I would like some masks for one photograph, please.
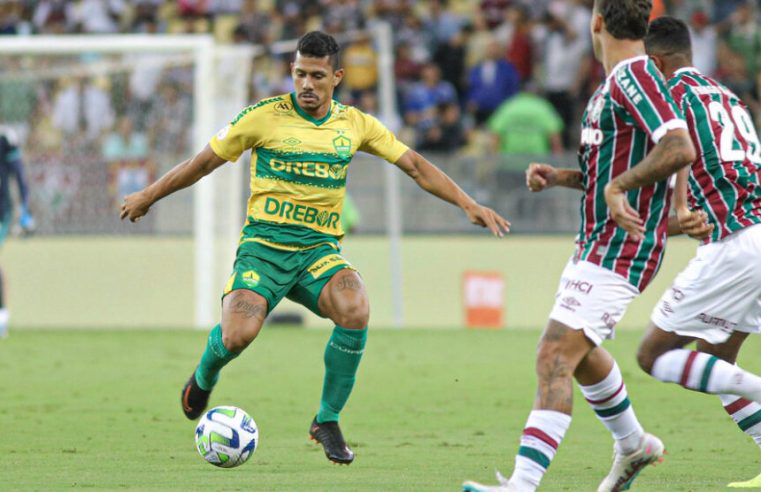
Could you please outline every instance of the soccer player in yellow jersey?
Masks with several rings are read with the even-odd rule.
[[[345,192],[347,170],[354,154],[360,150],[379,156],[399,167],[426,191],[463,209],[472,223],[485,227],[499,237],[509,230],[509,222],[490,209],[479,205],[433,164],[403,144],[375,118],[333,100],[333,92],[345,73],[338,63],[339,47],[334,38],[322,32],[309,32],[299,40],[292,68],[295,92],[267,99],[247,108],[217,134],[199,154],[183,162],[143,190],[125,197],[120,216],[134,222],[143,217],[157,200],[193,184],[228,161],[236,161],[245,150],[252,149],[251,188],[247,215],[233,271],[224,291],[221,322],[212,329],[198,367],[183,388],[181,400],[184,413],[190,420],[201,416],[221,370],[256,338],[268,313],[286,296],[336,324],[325,351],[325,376],[319,409],[310,427],[310,436],[322,444],[329,461],[348,464],[355,458],[345,441],[338,425],[339,415],[351,392],[367,336],[370,303],[361,277],[340,254],[340,241],[344,233],[340,220]]]

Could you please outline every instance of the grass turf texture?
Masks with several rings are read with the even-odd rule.
[[[317,408],[323,372],[322,355],[328,331],[266,328],[248,351],[224,370],[210,404],[239,406],[254,416],[261,433],[261,445],[249,462],[234,470],[217,469],[205,463],[194,448],[194,424],[182,416],[178,393],[204,348],[206,333],[171,331],[18,331],[0,342],[0,457],[0,488],[8,490],[126,490],[409,491],[458,491],[464,478],[493,482],[493,470],[498,467],[509,476],[518,439],[535,392],[533,357],[538,331],[469,332],[465,331],[372,330],[355,391],[342,416],[342,427],[358,458],[350,467],[336,467],[326,460],[320,448],[307,440],[307,428]],[[633,359],[639,333],[624,332],[607,345],[621,365],[636,412],[647,429],[661,436],[670,452],[664,465],[646,470],[635,483],[634,490],[709,491],[722,489],[728,481],[748,479],[761,471],[758,448],[730,421],[716,397],[698,394],[651,380],[637,369]],[[574,421],[543,483],[545,491],[594,490],[610,466],[612,441],[576,390]],[[751,336],[739,363],[761,373],[760,340]]]

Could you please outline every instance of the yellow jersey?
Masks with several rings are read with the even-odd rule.
[[[209,145],[218,157],[235,162],[245,150],[252,149],[250,191],[246,223],[242,235],[242,241],[256,241],[281,249],[304,249],[328,242],[337,245],[344,234],[341,221],[347,174],[350,162],[357,151],[364,151],[394,163],[409,149],[375,118],[353,107],[333,101],[326,116],[318,120],[306,113],[296,102],[295,92],[266,99],[244,109],[209,141]]]

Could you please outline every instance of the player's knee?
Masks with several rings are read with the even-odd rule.
[[[355,301],[349,302],[342,306],[341,310],[336,314],[333,320],[339,326],[350,329],[361,329],[367,327],[369,320],[369,306],[365,299],[358,299]]]
[[[649,374],[652,374],[652,370],[656,360],[660,354],[658,353],[644,340],[639,347],[636,355],[636,359],[639,366],[643,371]]]
[[[232,325],[227,327],[223,326],[222,341],[226,349],[232,352],[242,352],[256,337],[256,333],[252,333]]]

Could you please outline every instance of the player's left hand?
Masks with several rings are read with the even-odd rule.
[[[495,237],[503,237],[505,233],[509,233],[511,223],[490,208],[474,203],[473,205],[465,208],[465,212],[472,223],[489,229]]]
[[[687,209],[677,209],[677,216],[682,232],[694,239],[703,240],[710,237],[714,229],[714,224],[709,224],[707,213],[701,210],[695,211]]]
[[[608,207],[611,218],[635,240],[641,240],[644,236],[645,229],[643,220],[631,206],[628,201],[625,191],[619,187],[615,180],[608,183],[604,190],[605,200]]]
[[[123,220],[127,217],[132,223],[139,221],[141,217],[147,214],[153,202],[149,199],[144,191],[133,193],[124,197],[124,201],[121,207],[120,219]]]

